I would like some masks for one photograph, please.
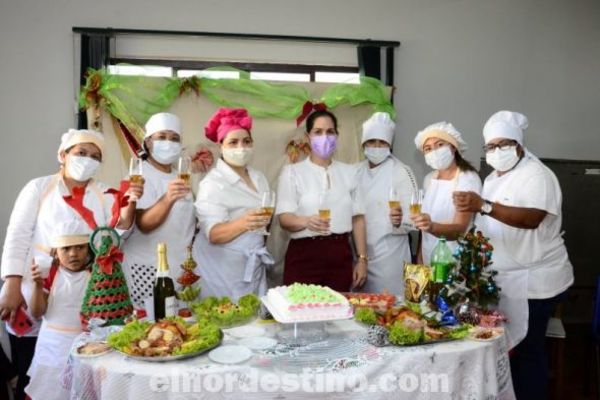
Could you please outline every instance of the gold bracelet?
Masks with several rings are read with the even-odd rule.
[[[363,254],[358,254],[358,260],[365,260],[363,261],[368,262],[369,260],[367,255]]]

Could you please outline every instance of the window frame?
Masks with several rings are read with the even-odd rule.
[[[172,76],[177,77],[178,70],[205,70],[209,68],[227,66],[247,72],[296,73],[308,74],[310,77],[310,82],[316,82],[315,79],[316,72],[328,72],[355,73],[358,75],[360,71],[358,66],[345,66],[298,64],[272,63],[233,62],[225,61],[189,60],[180,60],[149,58],[110,57],[108,65],[127,64],[141,66],[163,66],[172,68]]]

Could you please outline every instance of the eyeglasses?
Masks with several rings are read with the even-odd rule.
[[[517,142],[513,140],[505,140],[495,144],[488,144],[483,146],[483,151],[487,153],[495,151],[495,149],[506,150],[514,146],[516,146]]]

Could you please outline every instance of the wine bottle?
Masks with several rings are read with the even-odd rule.
[[[166,243],[159,243],[157,247],[157,253],[158,259],[156,276],[156,280],[153,291],[154,297],[154,306],[155,320],[158,321],[163,318],[177,315],[177,306],[175,290],[173,281],[169,276],[169,268],[167,260],[167,250]]]

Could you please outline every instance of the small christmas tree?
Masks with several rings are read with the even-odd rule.
[[[489,243],[489,239],[483,236],[482,232],[473,227],[465,235],[458,238],[458,247],[454,254],[457,264],[450,274],[444,287],[440,290],[440,294],[452,308],[467,302],[485,310],[491,305],[498,303],[500,288],[495,284],[494,277],[498,272],[488,268],[492,263],[493,246]]]
[[[131,316],[133,309],[121,263],[123,259],[123,253],[118,249],[119,235],[114,229],[106,227],[96,229],[92,235],[91,244],[96,256],[91,275],[82,304],[80,314],[82,326],[87,327],[90,319],[99,318],[106,321],[106,325],[125,325],[125,319]],[[96,234],[102,234],[100,247],[95,249],[93,241]]]

